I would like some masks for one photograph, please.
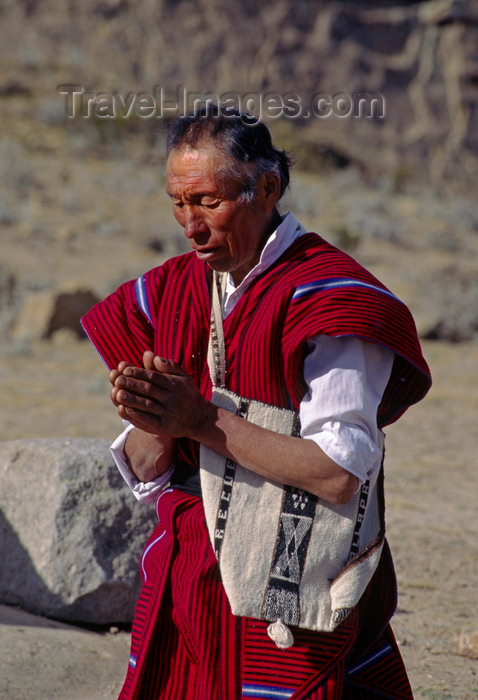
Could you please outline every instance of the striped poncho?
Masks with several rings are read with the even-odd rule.
[[[398,419],[407,408],[424,397],[431,383],[429,370],[421,352],[414,322],[408,308],[371,274],[350,257],[311,232],[298,238],[268,270],[253,282],[224,321],[227,372],[226,387],[237,394],[282,408],[297,409],[307,388],[302,373],[305,345],[308,338],[320,333],[336,337],[353,336],[389,347],[396,355],[391,376],[378,411],[377,422],[382,427]],[[126,282],[114,293],[92,308],[82,320],[85,330],[110,370],[123,360],[140,366],[145,349],[179,363],[190,374],[205,397],[210,398],[212,389],[207,363],[207,353],[211,308],[210,288],[212,275],[208,266],[190,253],[173,258],[134,281]],[[182,458],[194,465],[198,464],[197,447],[182,440]]]
[[[265,273],[253,281],[223,323],[226,351],[226,388],[239,396],[281,408],[298,411],[301,400],[307,389],[302,373],[306,341],[319,333],[337,337],[353,336],[389,347],[395,354],[393,369],[378,411],[377,420],[380,428],[394,421],[410,406],[424,397],[430,385],[430,373],[421,352],[414,323],[408,308],[357,262],[314,234],[306,234],[297,239]],[[212,388],[207,361],[211,308],[210,294],[212,274],[209,268],[191,253],[170,260],[134,281],[126,283],[104,301],[93,307],[83,320],[84,328],[110,369],[123,360],[141,366],[144,350],[151,350],[180,364],[193,378],[205,398],[211,399]],[[383,543],[383,496],[380,479],[373,485],[378,533],[372,552],[378,561]],[[199,446],[188,440],[180,440],[178,458],[194,466],[199,466]],[[382,620],[375,600],[373,613],[366,628],[375,629],[371,620],[376,618],[377,629],[385,627],[389,614]],[[146,609],[158,597],[146,591],[142,605]],[[153,633],[154,621],[150,620],[144,636],[147,641]],[[388,573],[386,587],[393,587],[393,574]],[[147,658],[144,650],[140,658]],[[362,502],[361,494],[356,500]]]

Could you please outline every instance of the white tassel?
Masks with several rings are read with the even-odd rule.
[[[267,629],[268,636],[274,641],[277,647],[281,649],[287,649],[294,645],[294,638],[290,629],[283,622],[280,618],[277,621],[269,625]]]

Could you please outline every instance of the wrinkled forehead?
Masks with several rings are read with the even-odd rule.
[[[206,170],[219,170],[226,166],[227,162],[233,159],[227,158],[226,154],[219,148],[209,141],[205,141],[193,146],[189,145],[181,145],[171,151],[167,160],[167,173],[174,172],[187,168],[197,170],[201,169]]]
[[[249,175],[254,173],[254,165],[241,163],[209,141],[194,146],[186,145],[175,148],[169,154],[166,171],[166,188],[168,192],[182,186],[201,186],[229,192],[238,190],[243,187],[244,179]]]
[[[166,187],[168,191],[185,186],[199,185],[202,183],[208,187],[215,187],[219,185],[221,179],[220,174],[224,166],[224,159],[222,155],[218,150],[211,147],[199,148],[186,146],[172,150],[168,158],[166,172]]]

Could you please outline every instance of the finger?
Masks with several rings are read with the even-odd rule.
[[[120,403],[117,398],[117,394],[119,390],[117,386],[113,386],[110,393],[110,397],[113,404],[117,407],[121,404]]]
[[[121,372],[116,369],[112,370],[111,370],[109,374],[109,380],[112,385],[114,385],[116,380],[119,375],[120,377]]]
[[[120,375],[116,381],[115,387],[116,391],[113,398],[119,404],[133,408],[137,408],[146,412],[156,414],[163,410],[163,402],[167,396],[165,391],[148,381],[143,381]]]
[[[181,376],[188,376],[186,371],[179,365],[172,360],[163,358],[157,355],[154,358],[154,367],[158,372],[166,374]]]
[[[163,373],[174,373],[173,368],[179,366],[171,360],[166,359],[159,356],[150,351],[146,351],[143,355],[143,363],[145,368],[149,370],[155,371],[159,371]]]
[[[154,363],[154,353],[151,351],[145,351],[143,355],[143,363],[144,367],[148,370],[153,371],[155,370]]]
[[[111,384],[114,384],[118,376],[120,376],[124,371],[127,367],[131,366],[130,363],[126,362],[127,361],[123,361],[118,364],[117,368],[110,371],[109,376],[109,380]]]
[[[127,366],[122,374],[117,377],[115,381],[115,385],[131,388],[134,392],[134,382],[140,382],[151,385],[152,387],[155,386],[162,390],[171,390],[171,381],[166,373],[159,373],[156,369],[152,370],[137,367]],[[137,389],[140,393],[144,393],[144,388],[138,385]]]
[[[136,396],[132,393],[129,393],[120,388],[121,387],[113,386],[110,393],[110,398],[113,404],[117,407],[129,401],[130,403],[135,400],[131,397]],[[123,394],[119,393],[123,390]]]
[[[125,409],[130,409],[139,411],[152,417],[156,417],[163,412],[161,405],[156,401],[121,390],[119,390],[116,396],[116,400],[118,404],[118,407],[121,406]]]
[[[155,434],[158,434],[163,425],[163,422],[160,417],[155,417],[136,409],[126,407],[120,404],[117,411],[119,416],[124,420],[126,420],[141,430]]]

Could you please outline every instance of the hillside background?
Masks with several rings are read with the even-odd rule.
[[[478,3],[474,0],[377,1],[273,0],[76,0],[0,0],[0,376],[4,389],[0,412],[0,439],[63,435],[114,438],[120,426],[109,401],[105,370],[79,329],[78,316],[120,283],[187,249],[164,194],[164,118],[107,116],[109,105],[98,96],[151,94],[161,88],[169,104],[181,89],[200,94],[299,95],[305,109],[315,95],[382,95],[386,114],[373,116],[285,117],[268,120],[276,143],[294,156],[293,182],[281,209],[292,208],[303,223],[354,255],[411,307],[436,381],[428,398],[388,431],[387,482],[389,535],[396,559],[401,597],[395,626],[418,698],[476,698],[478,661],[458,655],[458,638],[463,628],[477,628],[476,460],[478,291]],[[91,116],[69,115],[65,89],[95,96]]]

